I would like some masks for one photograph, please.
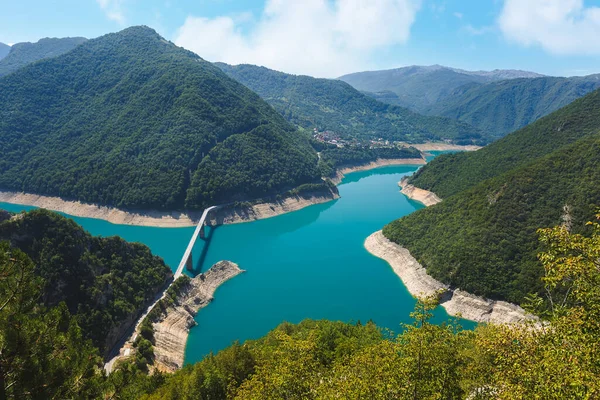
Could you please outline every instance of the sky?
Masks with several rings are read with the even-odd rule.
[[[162,0],[0,0],[0,42],[11,44],[48,37],[82,36],[92,38],[134,25],[148,25],[172,42],[195,52],[205,59],[233,64],[247,63],[260,65],[290,73],[332,78],[351,72],[394,68],[411,65],[443,65],[470,70],[519,69],[557,76],[585,75],[600,72],[600,0]]]

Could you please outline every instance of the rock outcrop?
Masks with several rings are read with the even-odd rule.
[[[416,187],[408,183],[409,176],[405,176],[398,184],[401,188],[401,192],[409,198],[413,200],[417,201],[423,204],[428,207],[436,204],[442,201],[435,193]]]
[[[185,348],[190,328],[196,325],[194,318],[198,311],[210,303],[213,299],[215,290],[223,283],[244,271],[239,268],[237,264],[227,261],[220,261],[214,265],[207,271],[193,278],[181,291],[174,305],[168,308],[158,321],[153,324],[155,344],[154,343],[155,365],[160,371],[172,372],[183,367]]]
[[[507,302],[490,300],[470,294],[458,289],[453,289],[429,276],[425,268],[412,256],[408,250],[389,240],[383,235],[382,231],[377,231],[368,237],[365,242],[365,248],[372,254],[387,261],[394,271],[401,279],[409,292],[414,296],[427,296],[442,292],[440,303],[450,315],[460,314],[463,318],[479,322],[486,322],[502,324],[518,323],[536,318],[518,306]]]

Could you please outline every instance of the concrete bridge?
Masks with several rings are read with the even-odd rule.
[[[185,252],[179,265],[174,275],[174,280],[176,280],[182,275],[184,266],[189,270],[193,270],[192,250],[198,237],[203,238],[205,237],[205,222],[209,212],[219,207],[220,206],[211,206],[213,207],[206,208],[203,213],[192,237]]]
[[[161,291],[155,298],[153,302],[149,305],[145,311],[132,327],[111,350],[109,354],[109,361],[105,363],[104,368],[107,373],[111,373],[115,363],[120,358],[129,356],[132,347],[137,335],[136,333],[145,318],[159,301],[165,297],[168,289],[174,281],[181,276],[183,272],[183,268],[187,266],[189,270],[193,270],[192,250],[198,237],[204,238],[204,232],[205,222],[209,212],[220,206],[213,206],[204,210],[204,211],[191,239],[180,263],[174,275],[174,280]]]

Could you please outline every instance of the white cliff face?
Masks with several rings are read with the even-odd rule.
[[[227,261],[220,261],[214,265],[206,272],[191,279],[187,287],[183,288],[174,306],[168,308],[159,321],[153,324],[155,342],[154,349],[156,366],[160,371],[173,372],[183,366],[185,348],[190,328],[196,325],[194,319],[197,312],[212,301],[215,290],[223,283],[244,271],[239,268],[237,264]]]
[[[398,184],[401,188],[401,192],[409,198],[413,200],[417,201],[423,204],[428,207],[436,204],[442,201],[435,193],[419,188],[407,183],[409,177],[404,177]]]
[[[429,276],[425,268],[418,263],[408,250],[389,240],[383,235],[382,231],[377,231],[368,237],[364,244],[366,249],[372,254],[387,261],[395,272],[401,279],[409,292],[414,296],[428,296],[443,291],[440,302],[450,315],[456,315],[460,314],[463,318],[479,322],[502,324],[509,324],[522,322],[537,319],[517,305],[501,301],[495,301],[476,296],[458,289],[453,290],[446,285]]]

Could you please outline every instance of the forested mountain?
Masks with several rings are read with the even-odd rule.
[[[226,64],[216,63],[224,72],[257,93],[292,123],[306,129],[332,130],[346,138],[358,138],[365,139],[380,138],[413,142],[419,142],[427,140],[451,139],[461,143],[487,143],[485,134],[464,123],[458,123],[452,119],[423,116],[401,107],[388,105],[375,100],[361,93],[347,84],[338,80],[318,79],[306,76],[291,75],[261,67],[246,65],[231,66]]]
[[[147,305],[172,276],[171,271],[160,257],[152,255],[148,247],[139,243],[129,243],[118,237],[93,237],[74,221],[55,213],[44,210],[37,210],[17,215],[12,219],[0,215],[0,243],[5,240],[13,248],[23,252],[34,264],[33,273],[39,278],[40,286],[39,298],[34,299],[50,309],[64,302],[69,313],[75,316],[85,338],[90,340],[103,353],[110,349]]]
[[[125,208],[151,208],[156,209],[201,208],[205,205],[254,198],[318,180],[317,155],[308,143],[308,136],[301,135],[260,97],[196,55],[172,44],[147,27],[132,27],[121,32],[90,40],[61,56],[36,62],[0,79],[0,137],[3,147],[0,157],[0,189],[30,192]]]
[[[10,51],[11,47],[5,44],[0,42],[0,60],[1,60],[7,56]]]
[[[499,80],[519,78],[528,78],[541,76],[531,72],[511,70],[479,71],[466,71],[437,65],[431,66],[412,66],[388,70],[360,72],[346,75],[339,78],[361,91],[368,92],[379,100],[405,107],[418,112],[422,112],[449,96],[454,95],[457,89],[464,85],[475,83],[480,84]]]
[[[523,129],[479,151],[469,154],[445,156],[423,168],[412,181],[416,186],[430,188],[443,197],[443,203],[416,212],[385,227],[384,234],[409,250],[433,277],[451,285],[479,295],[521,303],[529,293],[540,293],[542,289],[540,279],[542,271],[537,259],[540,248],[536,230],[564,223],[575,232],[585,232],[585,221],[592,220],[600,204],[600,187],[597,183],[600,178],[600,92],[597,91]]]
[[[0,77],[8,74],[26,65],[39,60],[58,56],[70,51],[80,44],[84,43],[87,39],[80,37],[73,38],[44,38],[35,43],[24,42],[13,45],[6,57],[0,60]]]
[[[410,183],[421,188],[433,191],[441,197],[445,198],[473,186],[478,183],[533,161],[582,138],[600,132],[600,90],[597,90],[528,126],[501,139],[478,151],[439,156],[420,170],[410,179]]]
[[[591,75],[584,77],[561,78],[555,77],[544,77],[532,79],[518,79],[506,80],[484,84],[472,84],[460,87],[446,98],[424,110],[425,114],[443,116],[459,120],[499,137],[523,127],[600,87],[600,75]]]

